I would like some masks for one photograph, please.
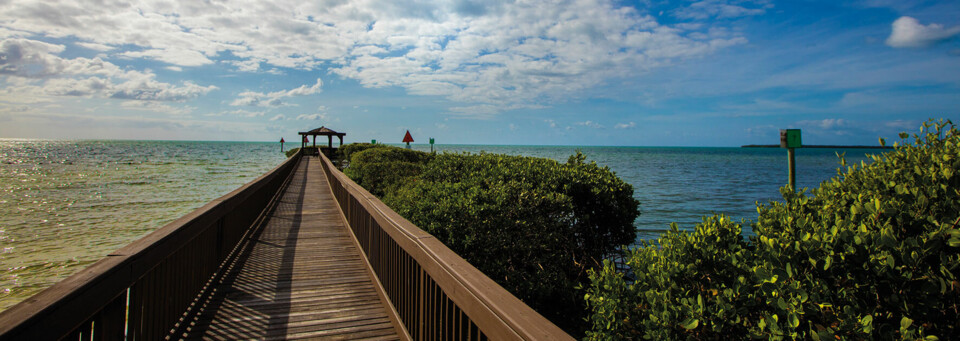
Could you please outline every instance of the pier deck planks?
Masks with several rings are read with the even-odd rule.
[[[249,252],[239,257],[184,336],[188,339],[223,340],[250,339],[280,340],[305,338],[316,339],[361,339],[394,340],[399,338],[366,270],[360,254],[348,233],[331,194],[319,160],[314,157],[304,157],[279,204],[255,239],[255,243]]]

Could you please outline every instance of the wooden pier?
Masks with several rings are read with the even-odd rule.
[[[155,340],[194,339],[217,340],[251,339],[266,340],[305,339],[438,340],[568,340],[573,339],[432,237],[404,219],[337,170],[325,155],[309,156],[298,154],[250,183],[161,228],[48,289],[0,313],[0,340],[68,339],[73,340]]]
[[[280,201],[260,232],[251,238],[249,249],[230,266],[223,282],[219,284],[186,335],[187,339],[197,338],[216,340],[253,339],[286,340],[309,338],[397,340],[399,336],[388,316],[388,307],[379,297],[359,251],[353,242],[334,201],[325,177],[316,158],[307,158],[302,161]]]

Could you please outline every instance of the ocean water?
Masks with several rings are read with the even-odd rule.
[[[788,160],[786,150],[778,148],[698,147],[590,147],[564,146],[504,146],[438,145],[433,148],[439,152],[482,152],[542,157],[564,162],[579,149],[588,159],[608,167],[634,188],[634,197],[640,201],[640,215],[635,222],[639,239],[655,238],[675,221],[681,229],[691,230],[704,216],[718,213],[728,215],[736,220],[745,219],[744,234],[751,235],[749,223],[757,218],[756,204],[781,199],[779,188],[788,183]],[[865,155],[881,153],[875,149],[811,149],[796,149],[797,188],[815,188],[822,182],[836,176],[840,166],[837,154],[842,154],[849,164],[870,160]],[[430,151],[429,145],[413,145],[414,150]]]
[[[107,254],[222,195],[250,181],[279,164],[285,158],[276,143],[6,140],[0,139],[0,310],[5,309],[91,264]],[[779,199],[779,189],[787,180],[787,151],[779,149],[611,147],[436,145],[440,152],[483,152],[544,157],[563,162],[579,148],[591,160],[607,166],[634,187],[641,213],[635,224],[640,231],[639,238],[653,238],[675,221],[683,228],[690,229],[705,215],[723,213],[735,218],[756,219],[755,203]],[[797,153],[798,187],[811,187],[836,175],[838,160],[833,149],[799,149]],[[844,151],[849,163],[858,162],[874,150],[853,149]],[[429,151],[429,145],[414,145],[414,149]]]
[[[275,143],[171,142],[159,141],[86,141],[0,140],[0,310],[5,309],[95,262],[107,254],[139,238],[202,205],[239,187],[279,164],[285,158]]]

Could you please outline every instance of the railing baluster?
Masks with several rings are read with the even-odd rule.
[[[125,311],[128,293],[124,292],[113,300],[99,312],[94,325],[94,340],[122,340],[124,337],[124,321],[126,316]]]

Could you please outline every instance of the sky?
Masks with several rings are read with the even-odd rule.
[[[956,1],[788,1],[754,0],[659,1],[557,0],[529,1],[473,0],[289,0],[125,1],[103,0],[0,0],[0,138],[274,141],[297,141],[296,133],[323,126],[346,133],[345,142],[400,142],[407,129],[419,144],[433,137],[438,144],[669,146],[731,146],[779,143],[779,128],[802,128],[804,144],[877,144],[879,136],[895,142],[897,132],[915,132],[928,118],[945,118],[960,123],[960,3]]]

